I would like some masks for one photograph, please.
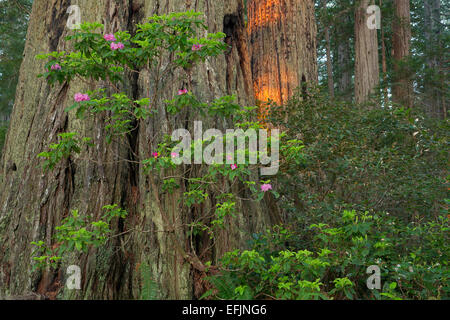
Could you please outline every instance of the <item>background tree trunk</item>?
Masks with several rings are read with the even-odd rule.
[[[372,30],[368,28],[367,23],[369,16],[366,11],[370,4],[374,4],[373,0],[360,0],[358,5],[356,6],[355,23],[355,100],[357,104],[366,102],[371,94],[375,93],[375,89],[379,84],[379,71],[378,50],[377,29]]]
[[[441,55],[444,55],[442,45],[440,42],[440,38],[442,30],[441,21],[441,5],[440,0],[428,0],[424,2],[425,15],[424,13],[426,50],[426,62],[429,72],[426,78],[425,85],[425,111],[431,116],[437,118],[445,118],[447,113],[446,106],[446,93],[448,89],[445,84],[442,68]]]
[[[353,60],[351,47],[353,43],[353,31],[349,35],[349,25],[351,21],[347,14],[343,14],[338,20],[343,22],[335,24],[335,42],[337,47],[334,51],[338,54],[336,60],[337,64],[335,70],[337,70],[337,90],[344,100],[348,101],[352,101],[352,84]],[[341,10],[348,10],[343,5]],[[355,30],[352,25],[352,30]]]
[[[241,105],[253,104],[253,88],[257,89],[256,97],[261,98],[258,82],[266,89],[270,83],[260,81],[261,72],[256,72],[256,82],[252,79],[250,60],[254,70],[262,70],[260,58],[268,59],[269,51],[258,45],[263,38],[271,47],[269,52],[276,53],[277,61],[265,60],[276,65],[263,71],[269,79],[277,78],[279,98],[285,102],[291,92],[303,80],[316,81],[314,5],[311,1],[295,1],[286,20],[279,20],[277,26],[263,27],[264,19],[255,21],[256,16],[250,15],[254,58],[249,53],[242,0],[222,1],[161,0],[137,1],[119,0],[79,1],[83,22],[102,22],[106,33],[127,30],[133,33],[136,23],[143,22],[145,17],[177,11],[194,10],[203,12],[210,32],[225,32],[230,49],[226,54],[195,67],[187,77],[181,74],[164,74],[161,78],[162,85],[156,86],[150,70],[140,70],[140,75],[130,75],[123,90],[136,99],[157,95],[157,117],[139,123],[136,130],[126,139],[107,145],[104,134],[105,120],[101,115],[89,120],[78,121],[74,114],[63,111],[72,103],[74,94],[99,87],[103,83],[74,81],[51,88],[44,79],[35,77],[43,71],[45,62],[34,58],[36,54],[57,50],[70,50],[64,38],[70,32],[66,27],[68,6],[75,3],[68,0],[34,0],[14,109],[2,159],[0,197],[0,296],[21,295],[33,293],[51,298],[127,299],[140,297],[143,279],[142,272],[148,272],[157,289],[157,299],[179,299],[197,297],[205,291],[203,263],[211,260],[215,262],[226,251],[243,246],[249,234],[265,230],[268,225],[281,221],[276,210],[269,211],[262,205],[247,201],[237,201],[239,217],[226,221],[226,227],[213,244],[207,236],[190,238],[186,225],[199,217],[208,215],[217,202],[213,193],[204,206],[189,211],[178,204],[185,187],[184,180],[180,180],[181,189],[170,193],[160,193],[160,175],[147,175],[135,161],[150,158],[161,136],[179,128],[187,128],[192,132],[192,120],[204,120],[204,124],[220,129],[230,125],[225,122],[182,112],[175,122],[168,119],[162,100],[173,97],[180,88],[188,87],[205,102],[226,94],[236,94]],[[71,254],[57,271],[33,271],[31,241],[43,240],[52,247],[55,228],[73,208],[99,219],[103,205],[117,203],[129,213],[126,219],[120,219],[113,227],[114,237],[105,247],[90,250],[88,254]],[[44,173],[37,155],[55,141],[58,133],[76,131],[82,136],[92,137],[96,147],[87,149],[65,161],[51,171]],[[82,271],[82,290],[69,291],[65,288],[66,268],[70,264],[79,265]],[[179,166],[174,174],[194,177],[196,168]],[[252,3],[250,11],[266,10],[264,3]]]
[[[409,69],[405,63],[410,54],[411,29],[410,14],[410,4],[409,0],[395,0],[394,3],[395,11],[393,31],[394,65],[394,76],[392,92],[393,100],[394,102],[399,103],[407,107],[412,107],[413,95],[412,83],[410,79],[410,73]]]
[[[388,81],[387,65],[386,48],[385,35],[383,25],[381,25],[381,31],[380,29],[381,37],[381,42],[382,62],[383,83],[383,94],[384,106],[388,106],[389,102]],[[380,0],[379,3],[381,9],[383,5],[382,0]]]
[[[331,99],[334,99],[335,93],[334,89],[333,70],[333,64],[331,52],[331,51],[330,28],[328,23],[325,20],[324,27],[324,34],[326,45],[326,56],[327,60],[326,64],[327,68],[328,87],[329,95]],[[326,10],[327,5],[328,1],[324,0],[321,6]]]
[[[329,94],[331,99],[334,99],[334,86],[333,73],[332,60],[331,51],[330,34],[329,29],[327,26],[325,29],[326,53],[327,59],[327,68],[328,82],[328,86]]]

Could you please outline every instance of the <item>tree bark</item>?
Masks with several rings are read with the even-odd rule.
[[[257,89],[256,98],[261,96],[251,74],[251,60],[259,67],[262,48],[255,45],[253,59],[249,50],[242,0],[222,1],[161,0],[139,1],[118,0],[78,1],[83,22],[103,22],[105,34],[125,29],[132,33],[137,23],[143,22],[145,17],[177,11],[193,10],[204,12],[209,32],[224,32],[231,49],[226,53],[194,68],[187,77],[182,74],[162,74],[162,85],[156,85],[149,70],[141,69],[138,76],[130,74],[123,90],[136,99],[156,96],[157,116],[138,123],[136,130],[125,139],[109,144],[105,143],[105,117],[81,121],[64,110],[72,104],[74,93],[95,89],[104,83],[76,81],[50,87],[44,79],[36,76],[43,71],[45,61],[35,59],[36,54],[70,49],[64,39],[69,32],[66,25],[69,0],[35,0],[29,26],[24,59],[21,69],[15,104],[2,158],[0,196],[0,296],[38,295],[48,298],[117,299],[135,299],[140,297],[143,282],[142,273],[146,265],[160,299],[181,299],[199,297],[206,289],[204,263],[208,261],[216,262],[225,251],[244,247],[249,234],[262,231],[281,220],[275,209],[270,211],[259,203],[243,200],[236,201],[239,212],[237,219],[227,219],[225,228],[212,243],[207,235],[193,238],[186,226],[197,218],[207,216],[218,202],[213,192],[204,205],[187,210],[179,204],[184,190],[184,179],[176,181],[183,187],[171,193],[160,191],[162,174],[189,177],[199,173],[196,168],[181,166],[173,171],[148,176],[137,160],[150,158],[162,136],[180,128],[187,128],[192,132],[193,120],[204,120],[204,125],[220,129],[227,127],[227,122],[184,112],[174,121],[169,119],[162,102],[171,97],[181,88],[189,87],[201,100],[208,101],[226,94],[236,94],[241,105],[251,105],[254,100],[253,88]],[[102,206],[117,203],[129,213],[126,219],[119,219],[112,228],[115,236],[104,247],[90,250],[88,254],[71,253],[57,270],[33,271],[31,241],[43,240],[52,247],[55,229],[73,208],[99,218]],[[266,71],[267,77],[283,74],[283,99],[287,99],[291,91],[302,79],[315,81],[317,72],[315,64],[315,30],[312,0],[301,4],[295,6],[309,11],[290,11],[289,20],[279,21],[278,28],[263,28],[250,17],[250,30],[257,30],[259,37],[276,42],[280,63]],[[54,142],[59,132],[77,131],[81,137],[92,137],[95,147],[83,150],[79,155],[70,157],[51,171],[43,172],[37,155]],[[70,291],[65,286],[67,265],[80,265],[82,272],[82,289]],[[294,14],[301,14],[301,25],[291,26]],[[236,188],[235,193],[245,200],[247,193]],[[259,10],[254,2],[250,10]],[[276,40],[279,36],[284,40],[280,43]]]
[[[335,42],[337,47],[335,50],[337,54],[337,65],[335,69],[337,72],[337,92],[345,101],[351,101],[353,93],[352,86],[352,81],[353,61],[351,53],[352,36],[354,32],[349,33],[350,18],[345,13],[343,17],[338,18],[342,23],[335,24]],[[352,25],[352,30],[354,29]]]
[[[410,55],[411,27],[410,16],[410,4],[409,0],[395,0],[394,3],[395,12],[393,29],[394,71],[394,76],[392,92],[393,100],[395,102],[403,105],[407,107],[412,107],[413,95],[412,83],[410,79],[410,72],[408,67],[407,60]]]
[[[327,67],[328,87],[329,95],[331,99],[334,99],[334,89],[333,70],[333,66],[331,52],[330,28],[326,20],[324,23],[324,33],[326,45],[326,53],[327,61],[326,63]],[[324,0],[322,6],[324,10],[326,10],[328,1]]]
[[[326,46],[327,66],[328,86],[329,94],[331,99],[334,99],[334,90],[333,69],[332,65],[331,48],[330,35],[329,28],[325,26],[325,36]]]
[[[441,7],[440,0],[429,0],[424,2],[425,15],[424,19],[425,23],[425,27],[426,57],[427,74],[424,86],[425,92],[425,111],[431,116],[437,118],[445,118],[447,114],[446,105],[446,100],[445,95],[447,90],[445,86],[445,81],[439,81],[444,78],[442,69],[443,67],[441,60],[442,45],[440,42],[440,36],[442,31],[441,20]]]
[[[280,105],[288,101],[296,88],[307,83],[316,84],[318,77],[317,65],[316,38],[317,30],[314,13],[314,1],[310,0],[248,0],[248,27],[250,39],[251,57],[251,68],[253,75],[253,86],[256,99],[263,102],[271,100]]]
[[[369,5],[373,4],[373,0],[361,0],[356,7],[355,22],[355,100],[357,104],[367,102],[371,94],[375,93],[375,89],[379,84],[379,71],[378,50],[377,29],[372,30],[368,28],[367,23],[369,16],[366,11]]]
[[[380,29],[381,35],[381,42],[382,62],[383,83],[383,93],[384,105],[385,107],[389,105],[389,98],[388,87],[387,80],[388,82],[387,67],[386,46],[385,39],[385,35],[383,25],[381,25],[381,31]],[[380,8],[382,8],[382,0],[379,1]]]

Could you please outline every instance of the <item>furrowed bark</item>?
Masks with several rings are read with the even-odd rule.
[[[348,101],[352,101],[352,66],[353,66],[352,62],[353,60],[351,56],[351,41],[352,37],[349,33],[346,27],[350,22],[350,20],[346,12],[341,17],[337,17],[338,21],[344,21],[341,23],[337,23],[335,27],[335,35],[336,41],[335,41],[337,48],[334,52],[337,52],[337,78],[337,90],[339,94],[344,100]],[[349,9],[347,7],[344,11]]]
[[[423,102],[425,111],[431,116],[437,118],[446,118],[447,114],[447,108],[448,102],[446,96],[447,89],[445,83],[442,79],[445,79],[445,71],[444,62],[441,61],[444,54],[440,54],[443,50],[443,45],[440,38],[442,32],[441,17],[441,5],[440,0],[429,0],[424,2],[424,23],[425,39],[427,44],[426,57],[426,64],[430,74],[427,78],[424,84],[425,98]]]
[[[370,5],[374,4],[373,0],[360,0],[356,7],[355,20],[355,101],[359,104],[368,101],[370,95],[375,93],[375,89],[379,84],[379,71],[378,50],[377,29],[369,29],[367,23],[369,16],[367,13],[367,9]]]
[[[383,26],[381,24],[381,31],[380,29],[381,37],[381,42],[382,62],[383,83],[383,93],[384,105],[387,106],[389,105],[389,98],[387,80],[388,82],[387,69],[387,65],[386,48],[384,30]],[[379,1],[380,9],[382,6],[382,0]]]
[[[410,73],[407,62],[407,59],[410,55],[411,28],[410,15],[410,5],[409,0],[395,0],[394,2],[395,12],[393,34],[394,66],[394,81],[392,90],[393,100],[394,102],[399,103],[407,107],[412,107],[413,99],[413,92],[412,83],[410,79]]]
[[[330,29],[328,25],[324,25],[324,29],[326,46],[326,53],[327,61],[326,63],[327,67],[328,87],[329,95],[331,99],[334,99],[334,86],[333,73],[333,69],[331,53]],[[323,7],[326,8],[328,2],[329,1],[325,0],[323,2]]]
[[[317,30],[314,14],[314,2],[310,0],[248,0],[248,14],[249,22],[248,26],[252,55],[251,65],[253,74],[253,83],[256,99],[265,103],[269,99],[280,105],[286,102],[292,96],[294,89],[307,83],[316,84],[318,79],[317,70],[316,36]]]

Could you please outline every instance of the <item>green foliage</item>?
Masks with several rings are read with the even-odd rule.
[[[234,102],[237,98],[234,96],[225,96],[218,99],[215,99],[209,107],[209,115],[214,116],[219,116],[225,118],[229,117],[233,115],[237,112],[241,110],[240,106]]]
[[[5,117],[10,115],[14,101],[20,66],[22,61],[28,22],[32,1],[30,0],[17,0],[15,1],[0,1],[0,115]]]
[[[150,268],[147,263],[144,263],[140,265],[141,277],[143,282],[141,291],[140,296],[140,300],[157,300],[158,298],[158,289],[157,284],[151,277],[151,272]]]
[[[44,241],[33,242],[34,241],[30,243],[33,247],[33,251],[32,255],[34,256],[33,259],[35,262],[33,269],[42,269],[48,266],[55,268],[57,267],[58,263],[62,258],[58,256],[56,256],[54,252],[46,246]]]
[[[401,108],[370,110],[357,109],[349,103],[332,102],[311,90],[308,99],[304,100],[297,94],[285,108],[272,107],[271,122],[286,128],[281,138],[281,166],[279,174],[271,180],[280,195],[278,203],[289,216],[286,225],[264,234],[255,234],[248,250],[230,252],[221,260],[221,272],[208,280],[216,287],[204,296],[225,299],[449,299],[449,272],[448,264],[450,252],[448,233],[448,179],[446,171],[449,152],[448,143],[448,122],[431,120],[419,113]],[[374,264],[381,268],[382,290],[368,290],[366,269]],[[285,111],[289,114],[287,123]]]
[[[8,128],[9,122],[0,122],[0,156],[1,156],[3,148],[5,141]]]
[[[450,256],[449,240],[442,237],[449,232],[447,216],[441,216],[434,222],[404,225],[397,219],[384,213],[372,215],[344,210],[341,217],[329,224],[314,224],[307,227],[309,240],[304,240],[304,230],[287,230],[279,227],[262,235],[254,235],[251,251],[235,251],[227,253],[221,262],[222,269],[220,274],[209,278],[216,289],[208,293],[219,299],[399,299],[445,299],[449,297],[449,272],[448,263]],[[381,269],[382,291],[369,290],[366,285],[367,276],[366,267],[377,264]]]
[[[273,124],[286,126],[280,149],[282,154],[280,173],[277,179],[281,193],[286,200],[282,205],[289,211],[295,212],[299,209],[307,224],[310,217],[320,217],[327,222],[329,213],[336,208],[349,208],[361,210],[385,211],[409,221],[421,217],[430,217],[438,215],[448,195],[448,183],[444,172],[449,154],[449,131],[448,121],[433,121],[418,112],[401,108],[366,110],[355,107],[348,103],[332,102],[322,95],[311,91],[309,99],[302,101],[301,95],[296,95],[289,103],[285,110],[273,108],[272,118]],[[285,112],[289,114],[288,122],[284,124]]]
[[[168,69],[173,71],[177,68],[188,68],[199,61],[204,61],[207,57],[219,55],[226,49],[226,45],[221,41],[226,35],[222,33],[210,33],[204,38],[197,38],[198,31],[207,29],[199,17],[201,13],[190,11],[185,13],[174,13],[167,15],[150,17],[148,23],[138,24],[136,33],[133,37],[125,31],[115,33],[116,40],[125,46],[120,50],[111,50],[109,41],[105,41],[98,31],[103,29],[103,25],[96,23],[85,23],[81,25],[81,29],[73,35],[67,37],[68,41],[74,42],[75,52],[54,52],[47,54],[38,55],[38,59],[52,59],[45,65],[48,71],[40,75],[47,78],[50,84],[57,82],[70,81],[76,76],[98,80],[108,80],[113,82],[124,81],[123,74],[124,69],[138,70],[144,67],[151,69],[158,66],[163,56],[170,53],[177,57],[172,62]],[[61,70],[51,70],[51,66],[57,63],[61,66]],[[201,50],[192,50],[193,45],[202,45]]]
[[[229,201],[222,203],[218,203],[216,206],[216,210],[215,214],[216,218],[210,224],[214,227],[218,227],[223,228],[224,226],[224,220],[227,216],[236,217],[235,212],[236,211],[235,207],[236,203],[231,201]]]
[[[63,159],[69,158],[72,153],[79,154],[81,150],[81,145],[86,144],[90,145],[90,138],[78,139],[74,137],[78,134],[74,132],[67,133],[62,133],[57,135],[60,139],[58,143],[51,144],[49,147],[49,151],[38,154],[38,156],[46,159],[43,165],[44,169],[52,169]]]
[[[114,218],[119,218],[123,219],[127,217],[127,212],[116,205],[108,205],[103,207],[104,213],[100,220],[95,221],[92,216],[84,217],[79,214],[78,210],[72,210],[71,215],[63,219],[60,226],[56,227],[54,237],[55,245],[50,248],[46,246],[44,241],[34,242],[30,243],[36,247],[33,253],[33,260],[37,263],[32,267],[37,268],[43,268],[48,266],[56,268],[65,255],[68,253],[77,251],[87,253],[90,247],[101,247],[107,242],[108,238],[112,231],[110,228],[111,222]]]

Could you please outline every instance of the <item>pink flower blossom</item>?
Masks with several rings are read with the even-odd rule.
[[[266,191],[272,190],[272,185],[270,184],[263,184],[262,186],[261,184],[261,190],[264,192],[268,192]]]
[[[55,64],[51,66],[51,70],[61,70],[61,66],[60,65],[56,63],[57,64]]]
[[[178,153],[172,152],[171,155],[172,158],[175,158],[179,156],[179,154]]]
[[[237,169],[237,165],[235,164],[233,164],[230,166],[232,170],[233,170]]]
[[[159,155],[159,153],[155,152],[151,155],[156,159],[157,159]]]
[[[192,47],[192,51],[197,51],[202,50],[200,49],[206,45],[200,44],[194,44]]]
[[[76,93],[74,96],[74,100],[77,102],[88,101],[90,100],[90,98],[88,94]]]
[[[116,41],[116,39],[114,35],[115,34],[105,34],[104,37],[105,40],[108,41]]]
[[[188,93],[188,90],[187,89],[183,89],[178,91],[178,95],[183,95]]]
[[[110,46],[111,50],[115,50],[122,49],[124,48],[124,44],[120,42],[116,44],[117,43],[112,42]]]

